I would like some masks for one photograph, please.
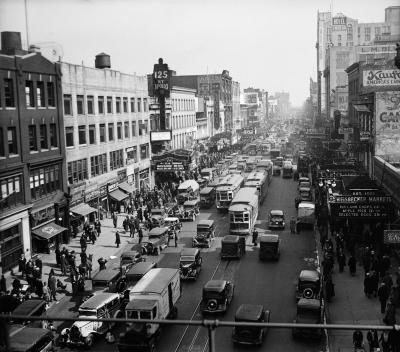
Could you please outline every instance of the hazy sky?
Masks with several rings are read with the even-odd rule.
[[[62,46],[64,55],[62,61],[94,67],[95,55],[103,51],[110,55],[112,68],[125,73],[136,73],[142,75],[152,72],[153,65],[160,56],[179,74],[221,73],[226,68],[234,80],[240,82],[241,89],[251,86],[267,90],[272,93],[279,91],[289,91],[292,104],[299,107],[309,95],[309,77],[316,78],[316,27],[317,11],[329,11],[331,5],[334,14],[340,12],[361,22],[384,22],[384,7],[400,5],[400,0],[195,0],[26,0],[28,9],[29,44],[55,41]],[[0,31],[20,31],[25,41],[26,35],[24,0],[0,0]]]

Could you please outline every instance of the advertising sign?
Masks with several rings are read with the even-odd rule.
[[[347,18],[345,17],[333,17],[332,20],[332,24],[335,25],[346,25],[347,21]]]
[[[155,95],[158,96],[163,96],[169,99],[171,86],[170,83],[171,72],[168,68],[168,65],[163,63],[159,63],[154,65],[153,78],[153,90]]]
[[[245,104],[253,105],[251,104],[257,104],[258,98],[258,94],[256,93],[244,93],[244,96]]]
[[[182,161],[174,161],[170,160],[172,161],[168,161],[160,162],[156,163],[155,167],[155,171],[173,172],[178,171],[184,171],[185,169],[184,165]]]
[[[371,136],[371,133],[368,131],[360,131],[360,141],[369,141]]]
[[[375,155],[386,156],[396,160],[400,158],[400,147],[399,149],[400,141],[400,91],[387,91],[385,92],[376,92],[375,99],[375,111],[376,121],[375,132],[376,138]]]
[[[363,87],[389,86],[400,86],[400,69],[393,69],[391,70],[368,70],[363,72]]]
[[[400,242],[400,230],[384,230],[384,243],[387,244],[399,244]]]
[[[219,94],[220,93],[216,92],[214,94],[214,127],[215,129],[219,129],[220,125],[220,118],[219,101]]]
[[[166,141],[170,141],[171,139],[171,130],[167,130],[165,131],[152,131],[150,132],[150,136],[151,142]]]
[[[350,134],[354,133],[354,129],[351,127],[339,127],[338,132],[340,134]]]

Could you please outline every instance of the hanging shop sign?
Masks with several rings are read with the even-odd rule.
[[[109,193],[118,188],[118,179],[110,181],[107,184],[107,188]]]
[[[107,185],[103,185],[99,187],[99,197],[103,197],[107,195]]]
[[[384,243],[387,244],[400,244],[400,230],[384,230]]]
[[[371,133],[368,131],[360,131],[360,136],[359,134],[360,141],[369,141],[371,137]]]

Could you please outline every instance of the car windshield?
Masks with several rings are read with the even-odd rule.
[[[308,197],[310,193],[307,191],[302,191],[301,193],[300,191],[300,196],[303,197]]]
[[[275,215],[274,214],[271,218],[272,221],[281,221],[283,220],[283,216]]]
[[[219,299],[223,297],[224,296],[223,293],[221,293],[210,291],[205,291],[203,294],[203,296],[207,299]]]
[[[90,317],[95,316],[93,317],[97,316],[97,315],[96,311],[90,310],[79,309],[79,316],[86,316]]]
[[[180,262],[182,263],[186,262],[184,263],[193,263],[191,262],[195,261],[195,257],[193,256],[181,256],[180,258]]]

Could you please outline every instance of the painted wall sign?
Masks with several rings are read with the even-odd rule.
[[[368,70],[363,72],[363,86],[367,87],[384,86],[400,86],[400,70],[396,69],[390,70]]]

